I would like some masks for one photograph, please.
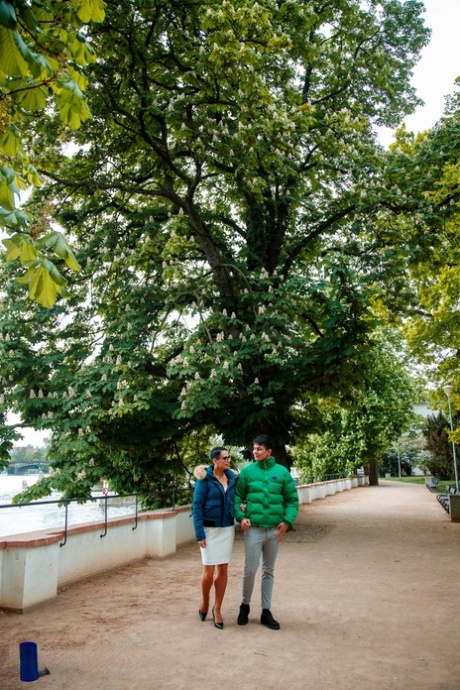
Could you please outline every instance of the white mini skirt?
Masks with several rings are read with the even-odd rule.
[[[233,525],[228,527],[205,527],[206,541],[206,548],[200,548],[203,565],[216,565],[230,563],[233,549],[235,530]]]

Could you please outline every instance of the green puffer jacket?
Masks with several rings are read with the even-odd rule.
[[[268,460],[258,461],[243,468],[240,473],[239,480],[236,486],[234,502],[235,508],[235,516],[238,522],[245,518],[249,518],[253,527],[273,528],[282,522],[292,526],[296,518],[299,507],[299,501],[296,487],[288,469],[276,462],[272,455]],[[242,504],[246,504],[245,510],[240,509]]]

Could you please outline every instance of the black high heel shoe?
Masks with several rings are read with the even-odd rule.
[[[200,619],[203,623],[206,619],[207,615],[207,611],[205,612],[204,612],[200,610],[199,609],[198,614]]]
[[[212,614],[214,625],[216,628],[222,630],[224,627],[224,622],[216,622],[215,619],[214,611],[214,607],[213,606],[212,613]]]

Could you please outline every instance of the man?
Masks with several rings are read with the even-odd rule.
[[[288,469],[277,463],[272,455],[273,441],[270,436],[260,435],[253,442],[253,454],[256,462],[243,468],[235,489],[235,516],[244,532],[245,554],[245,563],[242,587],[242,601],[237,622],[241,625],[247,625],[256,573],[262,556],[261,594],[262,604],[261,623],[274,630],[280,629],[280,624],[274,619],[270,610],[274,578],[274,568],[280,543],[287,529],[293,525],[298,512],[299,504],[297,489]]]

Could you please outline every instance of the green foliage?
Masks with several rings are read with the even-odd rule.
[[[83,93],[86,87],[85,68],[95,60],[93,49],[85,34],[85,23],[103,21],[105,3],[101,0],[75,0],[71,3],[59,0],[51,2],[31,2],[0,0],[0,228],[13,236],[4,242],[7,249],[5,261],[18,261],[26,270],[18,280],[29,286],[29,297],[45,307],[53,306],[58,295],[69,296],[63,286],[66,282],[57,265],[63,257],[69,270],[78,271],[80,267],[63,236],[43,225],[43,216],[36,218],[17,209],[21,194],[33,186],[41,186],[42,180],[34,165],[34,144],[26,142],[28,130],[39,119],[44,109],[56,109],[62,122],[73,131],[91,116]],[[37,241],[45,234],[54,236],[54,243]],[[65,244],[65,258],[58,248]],[[62,144],[59,139],[53,143],[58,148]]]
[[[444,116],[433,130],[415,139],[402,131],[394,148],[395,161],[404,172],[404,187],[412,191],[417,185],[425,200],[425,206],[421,205],[414,219],[420,229],[422,241],[408,266],[410,290],[410,306],[409,317],[404,323],[406,337],[414,355],[426,365],[435,388],[430,398],[433,408],[447,411],[447,397],[441,389],[446,383],[454,386],[451,401],[453,412],[460,410],[460,373],[458,359],[460,345],[458,335],[460,325],[458,303],[458,296],[460,289],[460,228],[458,215],[460,198],[459,171],[460,133],[458,122],[460,107],[460,97],[457,93],[448,102]],[[458,443],[460,439],[460,430],[456,428],[452,437]]]
[[[441,412],[436,415],[432,415],[427,418],[423,433],[426,440],[426,446],[431,451],[432,457],[427,463],[428,470],[432,475],[441,479],[450,480],[454,479],[454,470],[452,444],[449,438],[449,421]]]
[[[395,444],[403,432],[408,430],[415,417],[412,411],[419,394],[419,386],[416,380],[409,375],[403,348],[397,334],[388,329],[376,334],[373,348],[368,350],[366,359],[362,359],[363,373],[363,385],[359,388],[350,389],[348,399],[332,403],[327,400],[319,400],[319,419],[314,432],[310,431],[301,442],[292,449],[295,465],[303,476],[328,474],[340,471],[351,475],[360,467],[378,459],[390,445]]]

